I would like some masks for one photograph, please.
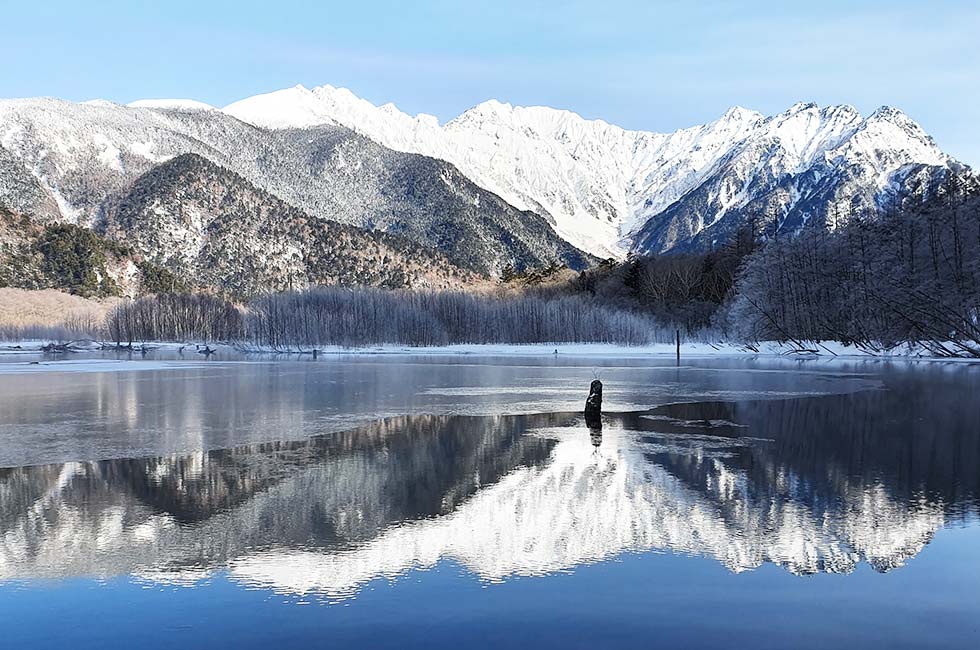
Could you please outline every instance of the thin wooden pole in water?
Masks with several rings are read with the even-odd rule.
[[[676,361],[677,365],[680,365],[681,352],[680,343],[680,331],[678,328],[676,331]]]

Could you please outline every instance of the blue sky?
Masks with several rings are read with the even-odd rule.
[[[980,168],[980,2],[931,0],[785,2],[574,0],[567,2],[445,0],[389,2],[195,1],[139,2],[135,0],[92,2],[0,0],[3,34],[0,43],[0,97],[49,95],[78,100],[100,97],[122,102],[151,97],[189,97],[218,105],[294,84],[345,86],[375,103],[393,102],[407,112],[430,112],[445,120],[486,99],[561,107],[628,127],[664,131],[712,120],[736,104],[772,114],[798,101],[852,104],[866,114],[884,103],[901,108],[922,124],[950,154]]]

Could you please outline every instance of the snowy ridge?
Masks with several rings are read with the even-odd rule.
[[[199,101],[188,99],[145,99],[132,102],[126,105],[132,108],[141,108],[181,110],[201,110],[205,111],[214,110],[218,110],[213,106]]]
[[[746,209],[760,214],[782,210],[786,229],[796,229],[812,218],[824,219],[831,210],[839,207],[844,214],[882,208],[909,165],[923,165],[943,171],[954,164],[912,120],[896,109],[884,107],[865,119],[851,106],[820,107],[802,102],[771,118],[737,106],[713,122],[667,134],[626,130],[599,120],[587,120],[574,113],[545,107],[517,107],[491,100],[476,106],[441,127],[432,115],[409,116],[390,104],[377,107],[346,90],[326,85],[309,90],[301,86],[235,102],[222,110],[251,124],[274,129],[341,124],[395,150],[418,153],[449,161],[477,183],[519,208],[535,211],[552,220],[557,233],[571,243],[594,254],[620,256],[632,248],[642,252],[681,248],[731,215],[730,221],[744,221]],[[643,228],[660,228],[652,235]],[[715,230],[727,233],[730,224]]]

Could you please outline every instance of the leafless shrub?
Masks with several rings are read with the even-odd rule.
[[[160,294],[120,303],[106,317],[106,330],[109,338],[117,343],[154,340],[171,341],[198,340],[205,341],[228,340],[241,340],[244,336],[242,311],[231,302],[207,294]]]

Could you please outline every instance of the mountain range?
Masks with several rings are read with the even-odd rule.
[[[810,222],[834,226],[932,195],[953,175],[971,174],[970,169],[944,154],[912,119],[887,106],[866,117],[851,107],[798,104],[770,118],[736,106],[711,123],[666,134],[629,130],[548,107],[518,107],[489,100],[443,125],[431,115],[408,116],[389,103],[378,108],[343,88],[298,86],[216,108],[191,100],[142,100],[125,106],[101,100],[79,103],[47,98],[0,101],[0,207],[37,225],[70,222],[130,247],[137,258],[204,286],[215,286],[240,295],[287,286],[328,283],[386,286],[450,286],[503,273],[559,265],[582,270],[600,258],[701,249],[719,246],[751,219],[765,232],[792,234]]]
[[[778,220],[778,229],[793,232],[812,220],[825,222],[874,213],[908,197],[919,197],[937,187],[949,173],[966,173],[966,168],[943,153],[923,129],[898,109],[882,107],[866,118],[850,105],[822,107],[802,102],[773,117],[735,106],[714,122],[665,134],[624,129],[599,120],[587,120],[574,113],[545,107],[516,107],[493,100],[480,104],[441,126],[432,115],[407,116],[390,103],[378,108],[343,89],[324,86],[310,90],[300,86],[235,102],[222,110],[247,122],[275,130],[330,124],[345,126],[393,149],[414,152],[452,162],[469,177],[517,207],[544,215],[564,239],[598,256],[621,257],[628,252],[651,253],[716,246],[750,216]]]

